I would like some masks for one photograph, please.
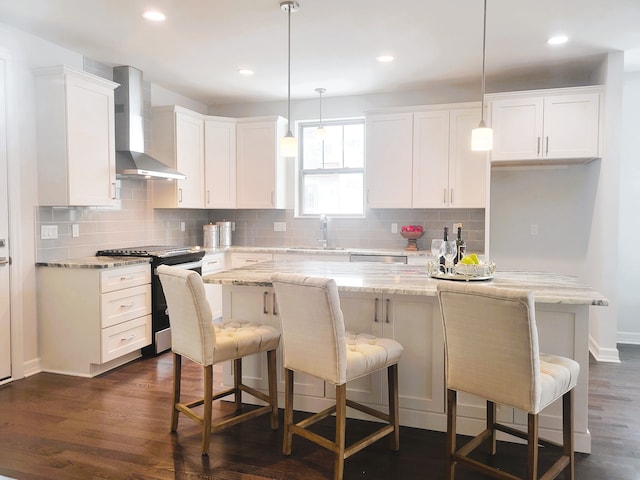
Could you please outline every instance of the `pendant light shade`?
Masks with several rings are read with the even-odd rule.
[[[319,125],[315,132],[316,138],[320,141],[324,141],[326,135],[326,131],[322,123],[322,94],[326,92],[326,89],[322,88],[316,88],[315,90],[319,95]]]
[[[486,46],[486,28],[487,6],[487,0],[484,0],[483,30],[482,69],[482,86],[481,109],[481,119],[478,127],[472,131],[471,146],[471,151],[488,151],[492,149],[493,145],[493,130],[485,125],[484,118],[485,81],[485,68]]]
[[[288,111],[287,116],[288,127],[286,135],[280,140],[280,154],[284,157],[296,157],[298,152],[297,140],[293,135],[291,129],[291,13],[297,11],[299,8],[299,3],[291,0],[285,0],[280,3],[280,8],[288,14],[288,57],[287,80],[287,107]]]

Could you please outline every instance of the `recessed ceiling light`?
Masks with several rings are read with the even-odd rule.
[[[143,13],[143,17],[148,20],[153,21],[159,22],[167,20],[166,19],[166,15],[163,13],[159,11],[154,11],[150,10]]]
[[[550,45],[560,45],[565,43],[568,41],[568,37],[564,35],[557,35],[557,36],[550,37],[547,43]]]
[[[240,68],[239,70],[238,68],[238,73],[244,76],[250,76],[254,74],[254,71],[250,69],[244,68]]]
[[[394,59],[394,57],[390,55],[381,55],[376,58],[378,62],[385,63],[392,62]]]

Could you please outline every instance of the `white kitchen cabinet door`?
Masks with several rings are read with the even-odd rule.
[[[600,94],[596,92],[573,93],[568,89],[567,94],[560,94],[556,91],[552,94],[527,97],[520,92],[511,97],[503,94],[491,102],[491,125],[494,130],[494,147],[491,153],[491,161],[553,160],[590,159],[600,157]]]
[[[366,175],[367,207],[372,208],[412,208],[412,154],[413,132],[413,113],[390,113],[388,114],[371,114],[366,116],[366,162],[365,169]]]
[[[281,325],[277,308],[277,300],[272,287],[223,286],[223,301],[224,319],[244,320],[269,325],[281,331]],[[265,353],[259,353],[243,359],[242,373],[244,382],[251,386],[268,391],[267,361]],[[294,376],[294,390],[296,395],[320,397],[324,396],[324,382],[316,377],[297,372]],[[283,392],[285,387],[282,357],[282,342],[277,350],[278,391]],[[225,385],[233,385],[233,367],[231,362],[226,362],[223,369],[223,381]]]
[[[449,203],[449,110],[435,110],[414,113],[413,128],[413,200],[412,207],[417,208],[446,208]]]
[[[156,181],[153,185],[153,202],[155,208],[205,208],[204,179],[204,120],[201,114],[176,106],[165,106],[153,108],[153,154],[159,160],[185,175],[187,179],[171,181]]]
[[[38,192],[40,205],[63,206],[113,206],[116,200],[115,155],[114,90],[117,84],[93,75],[64,66],[36,70],[38,154]]]
[[[491,161],[512,160],[522,160],[535,159],[540,157],[542,150],[543,124],[543,107],[544,103],[542,97],[533,97],[529,98],[507,98],[493,101],[491,105],[491,126],[494,131],[494,143],[491,155]]]
[[[205,208],[236,208],[236,123],[235,119],[207,116],[204,120],[204,136],[205,146],[204,150],[205,160]]]
[[[476,152],[471,150],[471,131],[477,127],[480,120],[480,108],[471,108],[471,109],[450,110],[450,125],[449,174],[449,191],[448,206],[452,208],[485,208],[487,201],[489,166],[488,154],[484,152]]]
[[[353,292],[340,292],[340,300],[347,330],[395,339],[405,348],[399,363],[399,408],[424,412],[444,413],[445,401],[444,372],[444,341],[438,303],[434,297],[365,294]],[[354,400],[377,404],[388,404],[386,371],[380,371],[371,375],[348,382],[348,396]],[[327,385],[327,396],[334,395],[334,389]]]
[[[543,156],[547,158],[560,159],[583,158],[595,158],[599,156],[599,94],[595,93],[581,94],[552,96],[544,98],[544,149]]]
[[[223,315],[222,286],[217,284],[204,283],[205,293],[211,309],[214,320],[220,319]],[[202,260],[202,276],[204,276],[225,270],[225,253],[214,253],[212,254],[206,254]]]
[[[287,203],[287,159],[279,157],[279,139],[285,135],[286,121],[283,117],[262,117],[260,118],[248,118],[238,119],[236,130],[237,151],[236,180],[236,208],[255,209],[264,209],[285,208]]]

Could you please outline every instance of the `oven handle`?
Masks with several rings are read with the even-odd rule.
[[[197,269],[202,267],[202,262],[200,259],[199,261],[185,263],[173,265],[170,266],[187,270],[192,270]],[[154,274],[158,276],[157,269],[158,268],[154,269]]]

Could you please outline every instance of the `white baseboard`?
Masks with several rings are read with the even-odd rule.
[[[617,343],[626,344],[636,345],[640,345],[640,332],[622,332],[618,331],[617,334]]]
[[[615,363],[620,363],[619,353],[617,348],[603,348],[597,343],[592,335],[589,335],[589,351],[598,362]]]
[[[40,362],[40,357],[24,362],[24,377],[28,377],[41,372],[42,370]]]

